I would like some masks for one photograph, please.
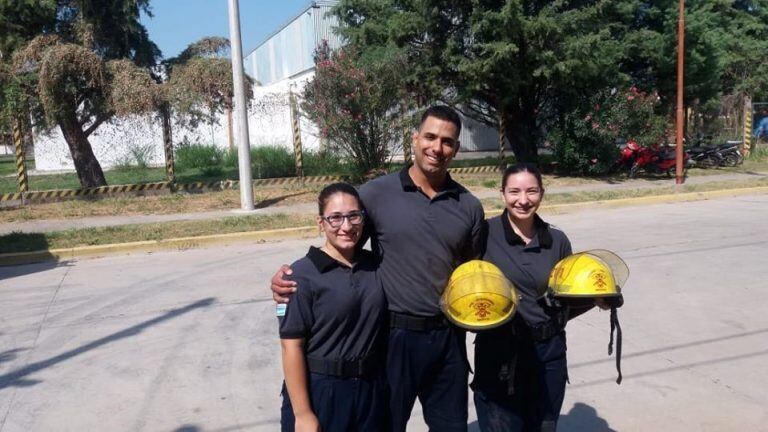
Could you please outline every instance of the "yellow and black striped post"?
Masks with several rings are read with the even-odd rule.
[[[167,180],[170,184],[170,188],[172,192],[175,191],[175,185],[176,181],[175,174],[175,167],[173,150],[172,129],[170,115],[170,110],[166,108],[163,111],[161,115],[162,119],[164,148]]]
[[[23,131],[18,121],[14,121],[12,126],[13,132],[13,137],[15,149],[15,158],[19,188],[20,193],[25,193],[29,191],[28,179],[25,158],[25,147]]]
[[[745,97],[744,110],[744,119],[743,142],[743,148],[742,153],[745,158],[749,156],[751,150],[752,130],[753,114],[751,97]]]
[[[505,148],[506,124],[506,120],[505,111],[502,109],[499,115],[498,127],[499,137],[499,169],[503,172],[506,168],[505,153]]]
[[[293,133],[293,139],[295,158],[296,175],[299,177],[304,177],[303,168],[303,161],[302,146],[299,114],[297,108],[295,97],[292,91],[289,90],[289,101],[292,125]]]

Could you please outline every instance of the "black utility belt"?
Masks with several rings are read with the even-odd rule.
[[[339,360],[311,357],[306,357],[308,370],[313,373],[328,375],[341,378],[360,378],[373,376],[380,365],[379,359],[374,354],[360,360],[353,361]]]
[[[528,325],[530,332],[531,338],[536,342],[540,342],[545,341],[561,333],[564,329],[562,325],[554,321],[550,320],[543,323],[532,325]]]
[[[395,328],[423,332],[439,329],[449,328],[450,324],[446,317],[442,315],[430,316],[416,316],[394,312],[390,312],[389,317],[389,323],[391,328]]]

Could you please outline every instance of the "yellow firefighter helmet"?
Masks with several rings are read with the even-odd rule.
[[[554,297],[565,298],[582,298],[615,297],[621,296],[621,288],[628,278],[629,273],[628,268],[622,259],[612,252],[605,250],[591,250],[568,256],[557,263],[550,274],[548,285],[550,292]]]
[[[621,362],[622,340],[622,331],[618,320],[617,309],[622,306],[624,301],[621,290],[629,275],[629,270],[625,262],[616,254],[607,250],[598,249],[574,254],[563,259],[557,263],[550,274],[546,299],[549,304],[553,303],[567,307],[593,305],[598,298],[611,309],[610,318],[611,329],[608,350],[610,356],[613,352],[614,330],[616,333],[616,368],[618,373],[617,384],[622,382]]]
[[[472,260],[457,267],[451,276],[441,298],[441,308],[448,319],[457,325],[466,329],[476,331],[500,326],[511,319],[516,311],[520,299],[514,286],[494,264],[481,260]]]

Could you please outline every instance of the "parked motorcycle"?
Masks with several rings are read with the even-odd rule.
[[[629,174],[629,178],[635,178],[640,171],[657,174],[663,173],[670,177],[674,176],[676,169],[676,156],[675,149],[671,147],[651,146],[653,147],[640,147],[638,144],[639,149],[636,152],[634,163],[630,169]],[[683,157],[685,170],[693,165],[690,155],[686,152]]]
[[[734,167],[743,163],[744,158],[741,152],[741,141],[734,141],[718,146],[718,152],[721,158],[720,162],[720,166],[729,167]]]
[[[697,168],[710,168],[720,166],[724,163],[723,157],[720,153],[719,148],[714,146],[693,146],[685,149],[686,151]]]
[[[619,157],[613,164],[610,169],[610,172],[620,172],[629,171],[633,165],[635,161],[637,153],[640,149],[640,145],[634,140],[629,140],[619,146]]]

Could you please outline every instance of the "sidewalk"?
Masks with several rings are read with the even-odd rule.
[[[183,213],[155,215],[104,216],[82,218],[76,219],[54,219],[7,223],[0,224],[0,235],[16,232],[33,233],[58,231],[81,228],[115,226],[133,224],[141,224],[176,221],[219,219],[230,217],[239,217],[247,214],[260,215],[283,213],[290,213],[309,214],[316,210],[316,203],[303,203],[288,205],[276,205],[255,210],[251,212],[244,212],[238,209],[191,213]],[[547,194],[568,193],[591,191],[623,190],[640,189],[655,189],[669,187],[674,184],[673,180],[645,179],[633,179],[615,183],[605,181],[588,184],[547,188]],[[754,173],[734,173],[718,174],[690,177],[685,181],[687,185],[703,184],[714,182],[768,178],[768,173],[758,172]],[[481,188],[472,188],[475,195],[479,198],[494,198],[499,196],[499,192],[494,188]]]

